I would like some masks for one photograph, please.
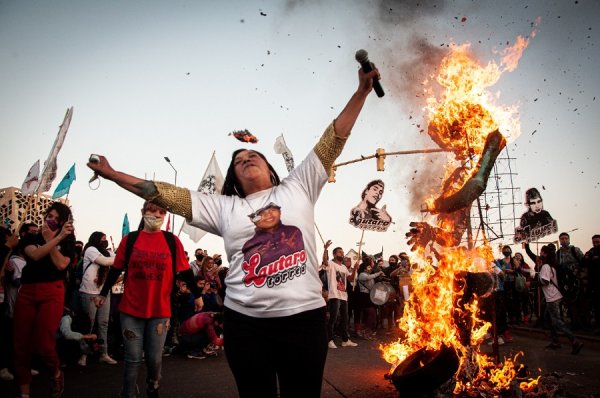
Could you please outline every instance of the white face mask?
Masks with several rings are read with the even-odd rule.
[[[145,216],[144,214],[143,218],[145,226],[149,229],[153,231],[157,231],[160,230],[162,225],[164,221],[164,218],[158,218],[155,216]]]

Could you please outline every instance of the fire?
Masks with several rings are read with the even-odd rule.
[[[398,322],[403,336],[394,343],[380,346],[383,357],[391,366],[391,371],[423,349],[434,351],[449,346],[456,352],[459,364],[455,375],[454,394],[484,391],[498,396],[502,390],[507,390],[515,380],[521,379],[520,387],[523,392],[532,391],[537,384],[538,379],[524,379],[522,366],[517,365],[518,354],[498,365],[478,348],[491,328],[491,323],[482,319],[481,302],[492,294],[494,278],[491,272],[493,253],[488,244],[468,249],[459,245],[466,228],[472,202],[485,190],[490,171],[496,158],[505,145],[520,136],[520,127],[517,105],[497,105],[499,94],[488,91],[505,72],[515,69],[524,50],[535,35],[535,30],[528,38],[518,37],[514,45],[503,50],[500,63],[491,61],[484,65],[471,56],[469,44],[451,45],[449,54],[443,59],[436,77],[425,83],[427,98],[426,114],[429,122],[428,135],[441,147],[454,153],[455,162],[449,162],[441,189],[441,196],[427,200],[427,210],[438,215],[437,227],[423,222],[411,223],[410,242],[416,252],[415,261],[417,265],[411,276],[413,290],[409,300],[405,303],[403,316]],[[437,267],[432,266],[425,258],[425,248],[432,248],[435,243],[442,248],[435,251],[438,258]],[[489,290],[479,291],[467,282],[474,279]],[[429,85],[436,81],[440,86],[436,90]]]

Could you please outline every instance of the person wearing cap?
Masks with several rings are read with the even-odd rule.
[[[340,114],[326,129],[319,141],[299,165],[282,181],[263,154],[254,150],[240,149],[233,152],[221,194],[205,194],[163,182],[143,180],[113,169],[105,157],[99,156],[99,161],[87,163],[99,176],[113,181],[125,189],[185,218],[191,225],[222,237],[229,265],[225,281],[227,288],[224,304],[224,328],[225,354],[234,377],[240,397],[320,397],[327,350],[326,312],[318,271],[320,262],[317,255],[315,225],[315,205],[336,159],[340,154],[372,88],[373,79],[380,75],[375,67],[372,72],[365,73],[360,69],[358,87]],[[256,244],[271,244],[271,250],[281,250],[279,257],[272,261],[262,257],[270,255],[258,246],[247,244],[260,234],[272,234],[272,239],[257,240]],[[267,213],[279,213],[281,224],[295,227],[299,231],[277,235],[280,227],[263,225],[274,221]]]

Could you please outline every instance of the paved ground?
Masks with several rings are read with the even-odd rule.
[[[519,351],[525,351],[523,362],[532,369],[541,369],[542,382],[559,387],[554,397],[582,397],[591,398],[600,397],[600,338],[586,337],[584,348],[578,356],[572,356],[566,344],[562,350],[552,351],[544,348],[548,341],[544,331],[522,328],[514,331],[514,341],[499,348],[501,356],[510,356]],[[389,367],[381,358],[376,341],[356,340],[360,346],[355,348],[341,348],[329,351],[322,393],[322,397],[329,398],[347,397],[358,398],[400,397],[393,385],[383,377]],[[176,356],[165,358],[161,394],[162,398],[213,397],[237,397],[233,378],[222,353],[216,358],[197,360]],[[103,398],[116,396],[120,387],[122,363],[112,366],[92,362],[85,368],[69,367],[65,368],[66,378],[65,397]],[[45,375],[38,375],[35,379],[32,389],[32,397],[48,397],[48,390]],[[16,397],[16,386],[11,382],[0,382],[0,397]],[[492,350],[486,346],[483,350]],[[388,336],[381,340],[392,338]]]

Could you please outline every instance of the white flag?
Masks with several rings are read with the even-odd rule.
[[[60,127],[56,138],[51,150],[48,158],[44,164],[44,168],[41,175],[39,184],[36,190],[38,193],[42,192],[46,192],[50,190],[52,183],[56,177],[57,171],[57,164],[56,162],[58,153],[63,145],[71,120],[73,111],[73,107],[67,109],[64,120]]]
[[[284,159],[288,173],[294,169],[294,160],[292,154],[290,150],[287,146],[284,139],[283,134],[276,138],[276,140],[274,145],[274,149],[275,153],[282,155]]]
[[[215,152],[213,152],[211,159],[199,185],[198,192],[209,194],[220,193],[224,183],[224,179],[215,156]],[[191,226],[187,222],[182,225],[180,232],[185,232],[194,242],[198,242],[207,232],[196,227]]]
[[[40,167],[40,163],[39,158],[31,167],[28,172],[27,176],[23,183],[21,187],[21,193],[24,195],[29,195],[35,192],[36,187],[37,188],[39,181]]]

